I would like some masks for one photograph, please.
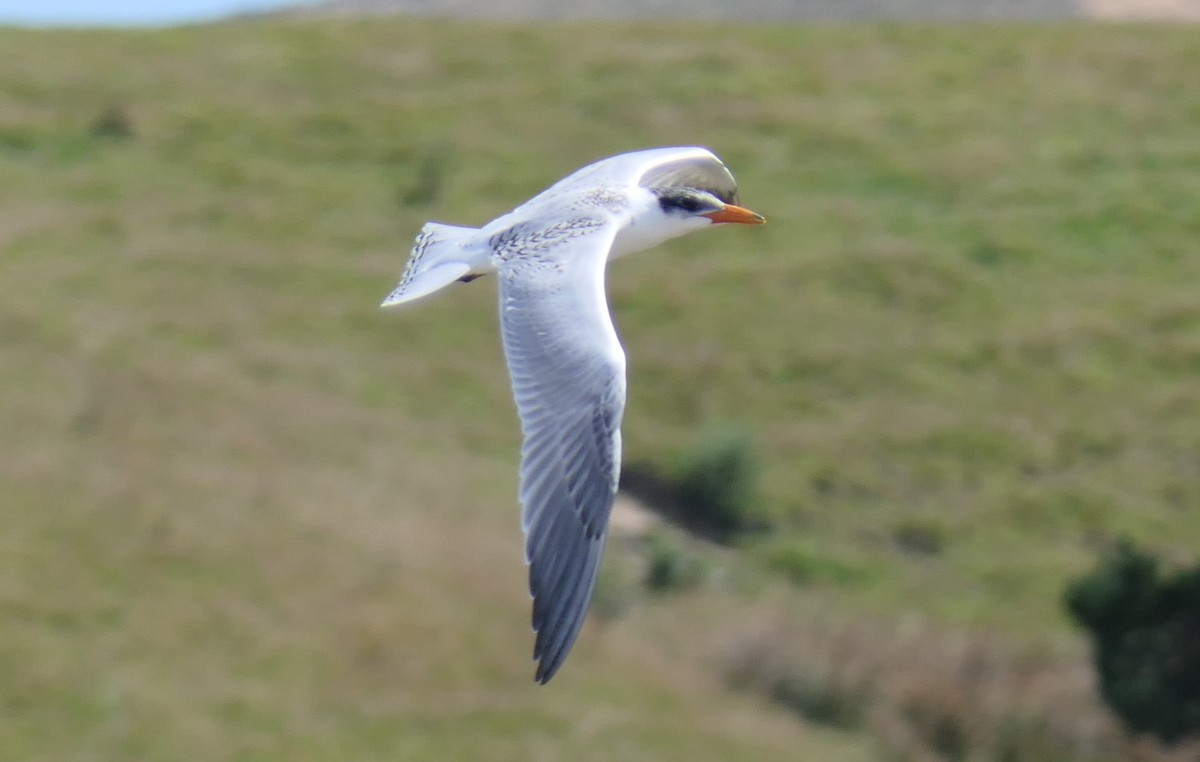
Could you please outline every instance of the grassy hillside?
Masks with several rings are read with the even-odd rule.
[[[669,26],[516,28],[396,22],[249,24],[135,33],[0,31],[0,496],[0,759],[870,759],[874,741],[861,733],[820,730],[723,688],[716,663],[734,635],[752,623],[854,617],[982,629],[1079,648],[1059,610],[1059,590],[1111,538],[1125,533],[1172,559],[1193,559],[1200,545],[1200,329],[1198,33],[1190,29],[1073,27],[724,29]],[[534,687],[515,496],[518,434],[496,333],[494,285],[485,280],[399,316],[377,311],[422,220],[480,224],[588,160],[640,146],[710,144],[740,177],[744,202],[770,218],[765,229],[714,231],[620,263],[611,273],[611,302],[631,360],[626,458],[666,463],[710,421],[738,421],[755,433],[764,464],[763,497],[780,530],[725,562],[753,577],[783,553],[818,571],[799,588],[758,581],[636,607],[621,621],[590,625],[562,675],[546,690]],[[912,534],[934,538],[935,552],[905,550]]]

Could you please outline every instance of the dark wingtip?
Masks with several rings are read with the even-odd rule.
[[[556,675],[564,660],[563,658],[551,658],[547,657],[540,660],[536,670],[534,679],[537,684],[545,685]]]
[[[535,647],[534,658],[539,662],[535,675],[535,682],[544,685],[554,677],[564,663],[578,634],[579,628],[574,628],[574,632],[568,632],[566,637],[559,636],[559,642],[547,645],[540,636]]]

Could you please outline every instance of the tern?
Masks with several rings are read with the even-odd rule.
[[[380,306],[388,307],[423,298],[456,282],[469,282],[488,273],[498,275],[502,340],[523,435],[519,490],[535,639],[536,682],[544,684],[556,674],[577,639],[596,585],[610,512],[617,492],[621,457],[620,425],[626,398],[626,359],[609,313],[605,290],[606,262],[717,224],[761,224],[765,219],[739,205],[735,177],[715,154],[703,147],[667,147],[631,152],[600,160],[573,173],[523,204],[478,229],[427,222],[419,233],[398,284]]]

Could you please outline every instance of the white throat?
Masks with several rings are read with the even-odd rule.
[[[611,259],[651,248],[671,239],[708,227],[713,223],[702,217],[682,217],[665,213],[659,203],[658,197],[648,190],[638,187],[631,192],[631,219],[616,235],[609,255]]]

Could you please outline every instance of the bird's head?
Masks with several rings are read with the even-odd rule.
[[[661,211],[670,218],[681,220],[694,220],[701,225],[730,223],[743,224],[761,224],[765,222],[765,217],[731,202],[737,199],[724,200],[711,191],[701,189],[677,187],[657,190],[656,194]]]

